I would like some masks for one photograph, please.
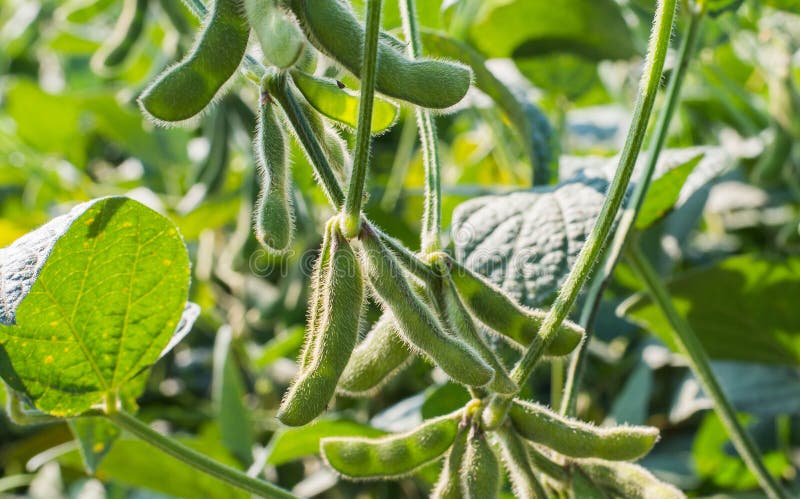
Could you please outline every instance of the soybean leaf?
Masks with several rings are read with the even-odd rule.
[[[311,106],[325,116],[355,129],[358,121],[360,94],[346,88],[340,88],[335,80],[314,76],[298,71],[292,71],[292,80]],[[377,95],[374,101],[371,128],[372,134],[378,134],[386,131],[394,125],[399,115],[399,109],[395,104]]]
[[[346,419],[321,419],[301,427],[283,429],[274,435],[268,447],[269,456],[267,460],[267,464],[278,465],[283,464],[305,456],[318,454],[320,450],[320,440],[325,437],[338,436],[375,438],[387,434],[384,431]]]
[[[800,292],[800,257],[790,257],[778,262],[755,255],[743,255],[727,259],[712,267],[693,271],[672,280],[668,285],[673,302],[677,309],[689,322],[711,358],[791,365],[800,365],[800,310],[795,304]],[[672,338],[672,329],[657,307],[644,294],[637,294],[625,301],[617,313],[626,316],[657,335],[675,351],[676,346]]]
[[[245,465],[250,466],[253,460],[252,453],[254,438],[248,409],[244,405],[245,388],[241,375],[232,356],[231,348],[232,330],[227,324],[217,332],[213,355],[214,365],[212,383],[212,398],[214,402],[220,429],[222,442],[231,453]]]
[[[579,176],[553,187],[542,187],[529,190],[475,198],[459,205],[454,212],[451,232],[457,260],[486,277],[507,292],[520,303],[533,307],[539,307],[551,300],[572,266],[600,210],[608,183],[605,179]]]
[[[93,475],[96,471],[101,461],[110,450],[112,445],[120,435],[121,431],[114,424],[102,417],[85,417],[83,418],[76,418],[69,421],[69,426],[79,444],[79,448],[84,466],[88,474]]]
[[[703,0],[708,13],[713,17],[716,17],[728,11],[736,11],[744,2],[744,0]]]
[[[606,59],[622,59],[632,57],[636,53],[629,30],[616,3],[611,0],[556,0],[549,2],[534,2],[523,0],[491,0],[482,3],[475,20],[470,27],[470,42],[488,57],[507,57],[522,58],[557,52],[573,53],[594,61]]]
[[[181,237],[171,222],[138,202],[123,197],[110,197],[86,203],[22,238],[0,252],[0,330],[0,374],[15,389],[29,398],[39,410],[58,416],[76,416],[99,404],[117,398],[121,389],[142,371],[155,362],[167,346],[182,317],[188,292],[189,268],[188,256]]]
[[[700,162],[703,156],[699,153],[696,157],[668,171],[653,181],[649,188],[635,223],[636,229],[643,230],[657,222],[675,206],[685,182],[694,169]]]

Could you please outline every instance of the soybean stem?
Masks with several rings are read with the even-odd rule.
[[[366,29],[362,55],[360,96],[359,111],[352,171],[344,210],[345,220],[353,221],[352,228],[354,233],[345,234],[349,237],[356,237],[358,230],[364,186],[370,157],[371,135],[371,128],[373,109],[374,90],[378,63],[377,56],[382,0],[368,0],[366,14]]]
[[[631,199],[623,212],[605,256],[600,274],[595,277],[590,286],[580,319],[580,325],[585,329],[587,337],[571,357],[564,394],[560,410],[562,415],[574,415],[578,391],[581,382],[588,345],[594,326],[594,321],[602,295],[612,275],[640,211],[668,133],[669,126],[679,101],[680,91],[688,66],[693,54],[705,13],[702,9],[691,13],[687,30],[679,48],[677,64],[673,70],[666,93],[664,103],[659,115],[647,153],[647,162],[639,178]]]
[[[597,262],[625,195],[646,131],[649,118],[658,89],[670,39],[677,0],[659,0],[656,12],[642,80],[640,84],[631,125],[620,158],[620,162],[597,220],[573,267],[543,323],[538,334],[522,358],[515,366],[511,373],[511,379],[521,387],[529,377],[548,344],[554,339],[559,327],[570,311],[583,285]],[[509,405],[513,397],[495,395],[487,408],[485,422],[490,427],[497,427],[504,419]]]
[[[696,335],[687,321],[679,314],[671,300],[669,293],[660,277],[636,244],[631,244],[628,248],[626,255],[633,269],[645,286],[648,294],[668,321],[673,329],[673,337],[680,350],[687,358],[691,368],[704,390],[713,400],[715,410],[726,429],[733,444],[748,467],[756,476],[763,490],[773,499],[788,499],[788,494],[769,473],[761,459],[759,449],[745,429],[739,423],[734,409],[721,388],[711,368],[709,359]]]
[[[432,115],[429,111],[418,106],[415,110],[422,149],[425,174],[424,210],[421,234],[421,250],[424,255],[441,250],[441,171],[436,128]],[[422,57],[422,46],[417,19],[415,0],[400,0],[400,8],[404,33],[408,46],[408,53],[411,58],[416,59]]]
[[[297,498],[293,494],[271,483],[251,477],[240,471],[218,462],[186,446],[167,436],[161,434],[133,416],[123,411],[117,411],[116,413],[106,416],[116,425],[166,453],[201,471],[229,484],[261,497],[281,499],[286,498]]]

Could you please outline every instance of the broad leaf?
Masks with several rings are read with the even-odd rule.
[[[668,171],[653,181],[649,187],[635,224],[636,229],[642,230],[652,225],[665,216],[676,204],[687,179],[694,169],[700,162],[703,156],[699,153],[696,157]]]
[[[636,53],[629,30],[616,3],[612,0],[556,0],[549,2],[535,2],[523,0],[491,0],[482,2],[481,7],[469,30],[471,43],[489,57],[509,57],[522,58],[557,52],[573,53],[592,60],[631,58]]]
[[[320,450],[320,440],[325,437],[337,436],[363,437],[368,438],[379,437],[386,434],[384,431],[346,419],[320,419],[302,427],[282,429],[274,436],[269,445],[269,456],[267,460],[267,464],[278,465],[310,455],[318,454]]]
[[[778,262],[753,255],[743,255],[725,260],[714,267],[692,271],[671,281],[668,286],[675,307],[689,322],[711,358],[791,365],[800,365],[800,309],[795,305],[800,292],[800,257],[790,257]],[[676,349],[672,336],[672,329],[657,307],[644,294],[636,294],[620,306],[619,313],[623,314],[657,335],[672,348]]]
[[[106,419],[101,417],[85,417],[81,418],[76,418],[69,421],[69,426],[77,441],[84,466],[88,474],[93,475],[96,471],[102,460],[111,449],[111,447],[121,433],[118,427]]]
[[[0,318],[5,325],[0,326],[0,373],[13,388],[25,394],[39,410],[58,416],[78,415],[97,405],[116,398],[124,385],[157,360],[167,346],[182,318],[188,292],[189,264],[185,246],[174,225],[162,216],[133,200],[117,197],[86,203],[19,240],[0,252]]]

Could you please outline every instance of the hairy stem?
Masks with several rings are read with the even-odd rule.
[[[701,10],[691,14],[688,27],[678,52],[678,61],[671,75],[663,106],[660,112],[647,153],[647,162],[637,182],[633,195],[622,215],[611,244],[606,252],[601,273],[594,278],[588,291],[579,323],[584,327],[587,337],[571,358],[560,411],[562,415],[575,415],[578,389],[581,383],[588,344],[593,330],[594,320],[604,291],[607,286],[641,209],[662,149],[666,140],[668,129],[679,99],[681,87],[690,61],[692,57],[705,12]]]
[[[371,135],[371,126],[373,110],[374,89],[377,71],[377,51],[379,35],[382,0],[368,0],[366,14],[366,26],[362,57],[361,81],[359,111],[352,171],[344,209],[344,235],[349,238],[356,237],[360,229],[361,213],[364,186],[370,157]]]
[[[281,499],[298,497],[275,485],[249,476],[245,473],[218,462],[166,436],[159,433],[135,417],[123,411],[119,411],[108,417],[114,424],[181,461],[201,471],[229,484],[261,497]]]
[[[659,84],[669,44],[677,0],[659,0],[651,35],[645,66],[636,101],[632,121],[620,159],[620,163],[611,184],[597,221],[587,239],[571,271],[543,323],[537,336],[511,372],[511,378],[520,387],[524,385],[547,346],[554,339],[559,327],[566,318],[586,280],[597,262],[623,200],[643,141]],[[484,423],[491,428],[495,428],[504,420],[512,397],[495,395],[484,413]]]
[[[423,254],[432,253],[441,249],[441,171],[436,128],[431,112],[423,108],[417,107],[415,111],[423,154],[423,160],[425,171],[424,209],[421,236],[421,250]],[[400,7],[404,34],[408,45],[408,53],[413,58],[422,58],[422,46],[416,14],[415,0],[400,0]]]
[[[759,449],[737,419],[735,410],[721,388],[711,368],[709,359],[696,335],[687,321],[679,313],[674,306],[668,291],[657,273],[636,244],[631,244],[626,254],[633,269],[645,286],[648,294],[668,321],[673,329],[673,337],[682,353],[687,357],[691,368],[704,390],[713,400],[715,410],[727,431],[733,444],[748,467],[756,476],[763,490],[773,499],[788,499],[789,495],[768,472],[761,458]]]

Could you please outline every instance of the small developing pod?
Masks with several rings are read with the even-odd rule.
[[[338,219],[334,218],[326,225],[326,234],[330,241],[327,269],[321,269],[322,275],[320,281],[323,290],[319,295],[318,316],[314,319],[316,330],[311,332],[313,341],[305,347],[310,357],[306,366],[295,380],[285,397],[277,414],[279,420],[288,426],[300,426],[309,422],[324,411],[334,394],[340,376],[346,366],[357,341],[363,298],[363,282],[356,257],[349,243],[339,232]]]
[[[324,295],[327,284],[323,281],[329,277],[329,266],[331,253],[330,220],[325,228],[319,256],[316,261],[310,280],[310,299],[305,335],[305,340],[298,359],[298,364],[301,372],[305,371],[311,364],[315,350],[315,346],[321,333],[320,322],[323,315]]]
[[[515,400],[510,409],[509,414],[516,430],[526,439],[545,446],[567,457],[582,458],[591,457],[615,461],[635,460],[647,454],[658,440],[659,432],[655,427],[621,426],[606,428],[601,428],[573,419],[563,417],[538,404]]]
[[[544,487],[536,474],[534,465],[529,454],[527,445],[515,432],[508,428],[502,428],[495,433],[500,443],[502,460],[508,473],[514,496],[519,499],[535,499],[548,497]]]
[[[461,499],[464,495],[461,485],[461,479],[460,470],[466,452],[467,440],[470,430],[470,426],[466,421],[462,421],[459,425],[458,433],[447,455],[441,472],[435,485],[431,492],[430,499]]]
[[[247,19],[254,31],[261,47],[264,58],[268,63],[281,69],[292,67],[302,54],[305,44],[305,38],[294,20],[289,18],[286,13],[280,8],[275,0],[244,0],[244,7]]]
[[[215,0],[206,19],[202,33],[189,53],[177,64],[166,69],[139,97],[139,104],[145,114],[157,123],[181,122],[194,117],[209,105],[223,86],[236,71],[245,53],[249,36],[249,27],[241,11],[239,0]]]
[[[488,384],[494,376],[494,371],[478,354],[460,340],[444,333],[440,324],[430,311],[417,297],[409,286],[399,265],[394,256],[381,242],[369,226],[363,223],[360,238],[362,249],[361,254],[365,273],[383,306],[391,311],[397,322],[398,330],[406,343],[414,350],[421,352],[449,375],[454,381],[469,386],[483,386]]]
[[[273,100],[263,84],[259,117],[256,133],[256,152],[258,172],[260,180],[260,194],[254,212],[256,237],[262,246],[268,250],[277,253],[284,253],[292,242],[294,230],[294,219],[289,190],[290,185],[287,146],[283,132],[275,113]]]
[[[466,66],[448,61],[429,59],[410,59],[402,50],[382,36],[379,40],[377,57],[378,67],[376,78],[376,91],[427,108],[445,108],[455,105],[466,95],[471,83],[471,72]],[[339,63],[356,76],[361,74],[362,44],[366,29],[357,19],[347,2],[340,0],[319,1],[305,0],[290,0],[289,6],[297,17],[310,42],[321,51]]]
[[[330,467],[347,478],[355,480],[376,480],[404,476],[441,457],[452,445],[458,432],[461,410],[457,412],[424,422],[421,426],[407,433],[390,435],[381,438],[335,437],[323,438],[320,443],[322,455]]]
[[[611,462],[598,459],[586,459],[573,462],[574,466],[588,477],[594,485],[601,487],[605,491],[610,492],[616,497],[622,497],[628,499],[682,499],[686,497],[680,490],[671,485],[660,481],[647,470],[639,465],[623,462]]]
[[[477,319],[493,330],[506,336],[525,348],[534,340],[546,316],[546,312],[527,308],[518,304],[493,284],[455,261],[448,255],[442,253],[437,255],[450,270],[450,275],[457,290],[467,307]],[[584,338],[584,330],[578,325],[569,321],[564,321],[555,336],[545,350],[545,355],[560,356],[569,354]]]
[[[473,424],[468,435],[466,450],[460,471],[462,491],[465,499],[491,499],[498,498],[502,479],[499,462],[494,450],[488,441],[486,433],[477,424]]]
[[[341,376],[337,390],[341,394],[353,397],[366,397],[371,396],[409,365],[413,358],[411,352],[399,335],[395,319],[390,312],[386,311],[361,342],[354,351],[346,368]]]
[[[133,47],[142,34],[147,13],[148,0],[124,0],[123,9],[110,37],[93,56],[90,62],[91,67],[94,72],[103,76],[109,76],[119,69],[128,57]]]

